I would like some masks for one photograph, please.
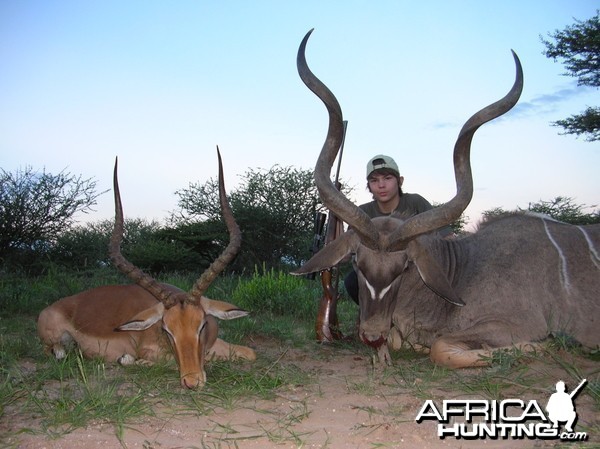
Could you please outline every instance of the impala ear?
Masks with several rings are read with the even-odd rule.
[[[134,316],[128,321],[116,328],[115,331],[141,331],[147,329],[157,322],[161,320],[164,314],[165,308],[161,302],[158,302],[155,306],[148,308]]]
[[[322,271],[336,265],[338,263],[348,255],[356,251],[360,240],[354,231],[348,230],[332,242],[328,244],[317,253],[300,268],[291,272],[292,275],[302,275]]]
[[[457,306],[464,306],[465,304],[452,287],[446,273],[444,273],[439,264],[423,244],[422,239],[418,238],[408,242],[407,251],[410,260],[414,262],[418,270],[420,276],[426,286],[439,296],[450,303]]]
[[[249,312],[239,308],[233,304],[223,301],[217,300],[213,300],[203,296],[201,299],[201,304],[206,313],[220,319],[229,320],[247,316]]]

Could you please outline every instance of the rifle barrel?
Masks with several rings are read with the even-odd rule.
[[[583,386],[587,383],[587,379],[584,378],[580,383],[569,395],[572,398],[576,395]]]

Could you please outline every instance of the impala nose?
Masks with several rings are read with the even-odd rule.
[[[190,375],[186,375],[181,377],[181,384],[183,388],[193,389],[202,388],[206,380],[206,376],[204,372],[200,374]]]

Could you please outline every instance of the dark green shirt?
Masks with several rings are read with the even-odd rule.
[[[424,212],[433,208],[433,207],[425,198],[418,194],[408,193],[403,193],[399,199],[399,203],[395,210],[391,213],[400,218],[406,219],[410,217]],[[360,205],[359,208],[366,212],[370,218],[389,216],[392,214],[387,214],[380,211],[376,201],[371,201],[371,202]],[[448,225],[438,230],[441,236],[445,237],[454,233]]]

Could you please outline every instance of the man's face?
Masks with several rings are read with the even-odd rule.
[[[373,172],[368,179],[368,184],[370,192],[372,193],[375,200],[380,203],[386,203],[397,198],[399,194],[399,189],[401,182],[397,177],[390,173],[380,174],[382,173]]]

